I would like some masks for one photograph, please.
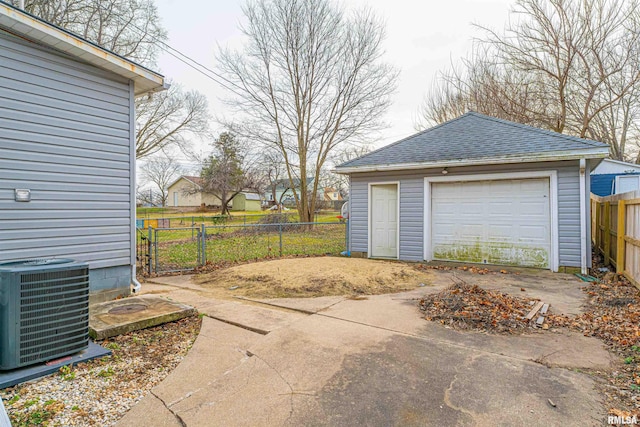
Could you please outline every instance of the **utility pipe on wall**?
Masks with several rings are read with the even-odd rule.
[[[587,226],[587,222],[586,193],[586,160],[582,157],[579,162],[579,180],[580,202],[580,224],[581,266],[581,274],[588,274],[587,257],[587,238],[586,234]]]
[[[132,273],[131,280],[133,285],[132,288],[132,292],[134,293],[138,293],[141,289],[141,283],[137,280],[136,275],[136,266],[135,262],[132,266]]]

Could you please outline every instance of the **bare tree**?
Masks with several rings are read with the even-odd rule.
[[[140,166],[142,178],[148,183],[152,184],[157,189],[159,196],[159,201],[161,206],[166,206],[168,198],[168,186],[172,183],[182,174],[182,167],[174,158],[166,155],[152,157]]]
[[[280,151],[275,149],[272,147],[266,147],[259,161],[257,169],[262,176],[261,180],[263,184],[263,190],[271,195],[271,200],[275,204],[280,204],[282,200],[278,200],[277,193],[277,189],[285,181],[286,171],[286,167],[284,159]]]
[[[153,0],[25,0],[25,10],[45,20],[79,35],[103,47],[142,64],[153,65],[159,50],[158,42],[166,41],[167,35],[165,29],[161,26],[158,12]],[[13,0],[13,4],[17,6],[18,0]]]
[[[639,118],[637,110],[632,107],[637,100],[640,83],[640,31],[639,6],[637,0],[519,0],[512,12],[511,19],[504,32],[500,33],[484,28],[486,37],[478,41],[470,59],[463,61],[462,67],[442,74],[422,106],[420,127],[430,122],[447,120],[469,109],[519,122],[587,138],[595,138],[611,144],[611,156],[622,160],[627,157],[628,141],[632,131]],[[633,137],[637,141],[637,133]]]
[[[313,221],[319,182],[318,177],[331,152],[346,141],[362,139],[373,130],[382,127],[380,119],[390,103],[390,95],[395,88],[397,72],[392,66],[381,61],[384,25],[374,14],[366,10],[347,15],[342,9],[327,0],[254,0],[243,9],[248,23],[242,30],[248,41],[241,53],[223,49],[218,58],[222,72],[231,84],[235,95],[229,104],[250,117],[242,126],[232,126],[236,132],[277,148],[284,159],[287,178],[291,185],[301,221]]]
[[[364,144],[349,145],[342,147],[333,154],[331,161],[333,165],[339,165],[348,161],[350,161],[363,156],[371,152],[372,148],[371,144],[367,143],[362,143]],[[329,181],[328,185],[338,190],[343,198],[348,198],[350,185],[348,176],[340,174],[331,173],[330,175],[327,175]]]
[[[150,97],[142,97],[136,100],[137,125],[136,130],[136,157],[141,158],[155,153],[170,147],[177,147],[185,151],[189,151],[187,144],[193,139],[208,136],[208,115],[207,102],[205,96],[196,91],[183,92],[178,85],[173,85],[169,90],[154,94]]]

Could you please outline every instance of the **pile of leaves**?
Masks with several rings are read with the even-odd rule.
[[[419,307],[425,314],[425,318],[430,321],[438,321],[442,324],[456,329],[485,331],[495,333],[513,333],[533,328],[526,316],[537,299],[513,297],[507,294],[483,289],[476,285],[470,285],[459,280],[453,285],[438,293],[426,296],[419,301]]]

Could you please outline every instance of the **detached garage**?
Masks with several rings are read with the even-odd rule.
[[[589,176],[590,170],[608,154],[608,146],[603,143],[577,138],[469,112],[461,117],[414,135],[337,167],[336,171],[350,176],[351,185],[350,226],[350,250],[352,255],[418,261],[437,260],[534,267],[556,271],[570,267],[585,270],[590,265]]]

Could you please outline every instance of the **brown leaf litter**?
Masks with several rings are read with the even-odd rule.
[[[494,333],[505,333],[510,334],[534,329],[533,323],[525,318],[537,300],[532,298],[520,297],[515,297],[508,294],[484,289],[476,285],[471,285],[459,280],[451,286],[438,293],[426,296],[419,301],[419,307],[424,313],[427,320],[436,321],[455,329],[484,331]]]

